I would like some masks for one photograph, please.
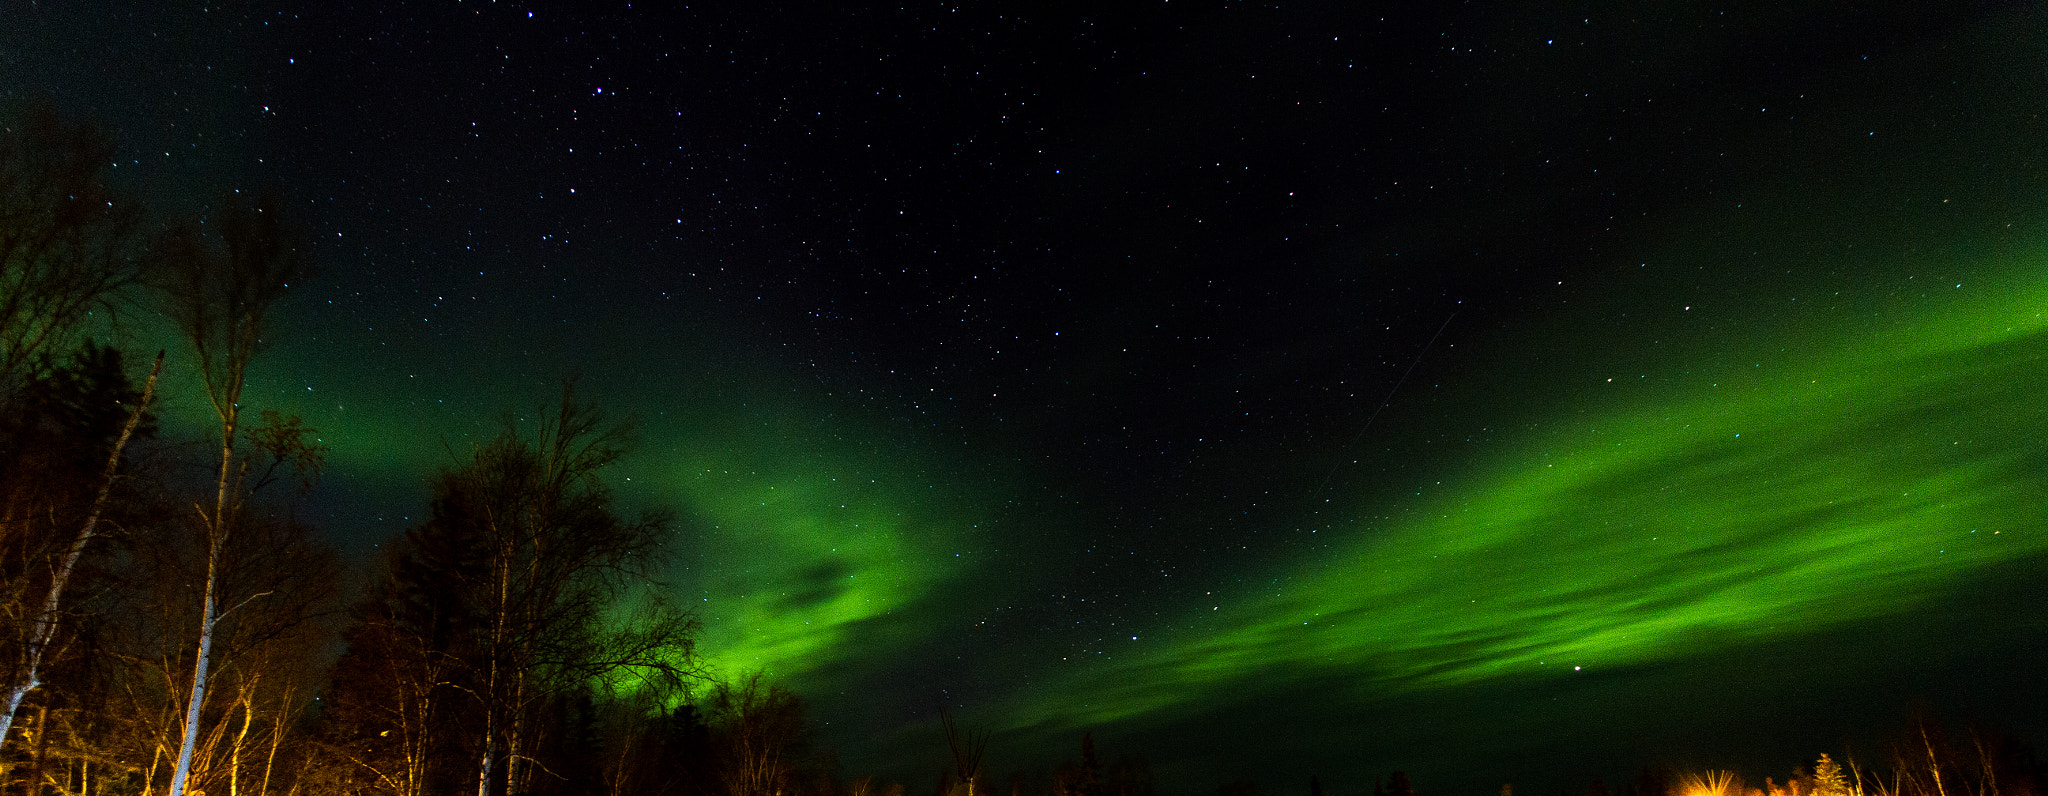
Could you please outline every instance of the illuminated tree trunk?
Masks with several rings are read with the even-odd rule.
[[[184,722],[182,742],[169,789],[169,796],[183,796],[189,774],[208,682],[211,647],[217,622],[217,589],[219,563],[227,529],[223,520],[230,470],[233,459],[232,449],[235,409],[231,406],[224,412],[221,466],[217,484],[217,500],[214,514],[207,520],[209,543],[200,628],[194,673]]]
[[[171,269],[169,310],[195,354],[208,399],[220,424],[219,464],[213,513],[195,508],[207,540],[207,570],[192,681],[180,748],[167,796],[185,796],[210,674],[212,650],[222,613],[219,608],[223,557],[229,537],[239,522],[246,467],[238,474],[234,446],[246,374],[263,341],[264,314],[305,269],[304,251],[282,225],[276,196],[265,196],[254,208],[232,200],[217,217],[218,247],[193,224],[174,229],[159,242],[157,252]]]
[[[479,796],[491,796],[490,786],[497,755],[495,717],[487,717],[483,747],[483,751],[479,771],[479,783],[478,792]]]
[[[80,532],[74,539],[53,578],[48,592],[36,617],[27,650],[22,680],[8,689],[5,702],[4,714],[0,714],[0,742],[4,742],[21,703],[28,694],[40,686],[40,665],[57,626],[63,591],[86,547],[96,534],[96,527],[108,500],[119,462],[127,444],[153,397],[154,386],[165,355],[160,351],[147,381],[141,398],[132,410],[109,456],[97,495]]]
[[[267,796],[270,783],[276,760],[284,735],[281,720],[278,726],[273,727],[258,793],[263,796]],[[282,703],[288,706],[296,700],[297,687],[293,686],[282,695]]]
[[[1928,755],[1928,767],[1937,796],[1947,796],[1945,786],[1942,780],[1942,773],[1939,758],[1933,746],[1927,730],[1926,720],[1922,719],[1918,724],[1917,729]]]
[[[485,733],[479,775],[478,796],[492,796],[491,785],[499,754],[498,743],[502,712],[506,708],[499,692],[501,676],[505,667],[500,666],[499,657],[504,646],[510,620],[507,609],[512,588],[500,543],[500,553],[492,560],[493,586],[491,617],[492,628],[489,646],[485,651],[488,668],[484,691]]]
[[[248,735],[254,722],[255,694],[256,681],[246,679],[241,685],[238,701],[242,714],[242,722],[230,747],[229,768],[229,796],[240,796],[240,784],[241,762]]]

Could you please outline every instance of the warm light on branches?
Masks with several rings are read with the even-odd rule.
[[[1687,773],[1681,780],[1677,796],[1740,796],[1740,790],[1734,773],[1729,771],[1709,771],[1702,773]]]

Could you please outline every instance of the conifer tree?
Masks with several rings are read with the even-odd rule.
[[[69,369],[53,368],[27,392],[28,399],[18,403],[2,429],[10,454],[0,462],[0,489],[6,511],[0,529],[5,550],[8,615],[27,617],[15,625],[21,636],[10,640],[8,687],[0,705],[0,743],[5,741],[23,699],[41,686],[45,661],[63,617],[64,597],[107,509],[125,449],[143,425],[164,357],[160,352],[139,397],[128,393],[118,350],[88,344]],[[98,443],[115,410],[127,414],[106,453],[102,471],[88,480],[85,461],[65,461],[98,455]],[[65,500],[60,496],[81,491],[73,480],[97,485],[90,500]],[[63,527],[77,527],[63,546],[59,518]]]
[[[146,262],[135,234],[138,206],[114,195],[104,176],[114,145],[90,125],[69,123],[47,109],[36,108],[0,128],[0,414],[7,433],[0,440],[0,570],[11,628],[0,708],[0,742],[4,742],[22,700],[39,687],[41,669],[62,612],[64,590],[79,558],[93,538],[128,436],[113,444],[111,456],[99,445],[132,414],[138,424],[143,416],[134,403],[71,407],[37,401],[53,397],[53,378],[61,382],[67,369],[56,365],[57,353],[70,349],[89,328],[95,311],[113,309],[117,294],[141,277]],[[85,376],[92,365],[111,363],[121,391],[127,388],[116,350],[97,348],[88,339],[70,371]],[[43,469],[62,460],[79,453],[86,462],[83,472],[58,474]],[[96,429],[79,428],[75,422],[95,414],[112,415]],[[49,498],[81,491],[90,496],[96,488],[100,497],[62,502]],[[74,432],[98,431],[66,440]],[[75,475],[62,482],[51,475]],[[54,429],[36,421],[56,421]],[[47,412],[75,408],[83,412]]]
[[[1402,771],[1394,771],[1390,776],[1388,788],[1388,796],[1414,796],[1414,789],[1407,775]]]
[[[1851,796],[1853,791],[1839,763],[1833,761],[1828,754],[1822,753],[1817,761],[1812,775],[1813,785],[1811,796]]]
[[[471,738],[481,728],[473,701],[465,696],[477,615],[457,586],[461,573],[481,567],[481,554],[474,539],[461,535],[470,525],[459,524],[414,528],[389,550],[385,573],[352,613],[352,623],[343,634],[346,649],[333,668],[318,738],[333,768],[346,770],[350,779],[402,796],[453,791],[462,782],[459,769],[448,762],[468,754]]]
[[[1074,787],[1075,796],[1100,796],[1101,784],[1101,768],[1097,755],[1091,732],[1085,732],[1082,741],[1080,762]]]

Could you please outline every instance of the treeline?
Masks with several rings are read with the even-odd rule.
[[[1665,791],[1644,796],[2040,796],[2047,772],[2028,746],[2009,735],[1983,727],[1971,727],[1961,732],[1950,732],[1933,715],[1917,710],[1904,728],[1867,755],[1847,754],[1839,761],[1824,752],[1812,764],[1794,767],[1782,782],[1766,776],[1760,784],[1747,783],[1734,771],[1691,772],[1673,779],[1649,771],[1641,780],[1670,782]]]
[[[2048,773],[2029,746],[2010,735],[1978,725],[1952,733],[1929,711],[1914,709],[1904,727],[1870,749],[1844,754],[1839,760],[1825,752],[1810,763],[1792,766],[1782,780],[1766,775],[1760,783],[1746,780],[1737,772],[1725,770],[1679,771],[1663,766],[1646,766],[1611,789],[1606,780],[1594,779],[1581,790],[1565,789],[1563,796],[1584,792],[1585,796],[2041,796]],[[1374,796],[1414,796],[1415,789],[1401,772],[1394,772],[1392,789],[1375,785]],[[1513,784],[1504,784],[1499,796],[1516,796]]]
[[[1915,708],[1905,726],[1870,748],[1836,757],[1823,752],[1811,763],[1791,766],[1783,780],[1767,776],[1757,783],[1725,770],[1683,771],[1662,765],[1645,766],[1629,777],[1595,780],[1563,789],[1560,796],[1947,796],[2043,796],[2048,771],[2029,746],[2010,735],[1977,725],[1951,732],[1929,712]],[[1082,735],[1079,759],[1069,759],[1048,772],[1012,772],[997,783],[983,782],[979,764],[987,736],[962,735],[949,719],[942,718],[955,763],[940,772],[934,796],[1155,796],[1155,784],[1145,756],[1125,754],[1106,766],[1100,760],[1091,734]],[[1349,794],[1379,796],[1445,796],[1398,770],[1367,785],[1329,788],[1313,773],[1294,783],[1263,788],[1251,779],[1234,779],[1212,789],[1216,796],[1258,796],[1262,793],[1331,796]],[[849,796],[904,796],[900,786],[881,787],[857,779],[845,788]],[[1549,794],[1552,790],[1528,791],[1506,782],[1498,787],[1498,796]]]

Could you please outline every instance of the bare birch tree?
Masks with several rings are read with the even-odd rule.
[[[796,780],[809,736],[803,703],[797,694],[767,680],[757,671],[730,683],[719,683],[713,691],[709,715],[717,736],[718,768],[726,796],[783,796]]]
[[[88,125],[68,123],[46,109],[35,109],[0,130],[0,399],[13,394],[38,356],[69,348],[95,311],[111,309],[114,295],[140,278],[143,263],[136,233],[138,207],[113,195],[104,179],[104,166],[112,160],[113,144]]]
[[[25,387],[50,370],[58,352],[71,348],[96,311],[111,310],[117,292],[139,279],[144,261],[135,234],[136,206],[115,197],[103,178],[113,145],[90,126],[67,122],[39,107],[0,128],[0,411],[19,416]],[[97,532],[126,443],[142,420],[149,397],[128,407],[126,422],[108,454],[95,495],[82,521],[63,530],[52,527],[31,528],[36,519],[77,516],[69,505],[60,511],[47,500],[15,500],[27,494],[46,499],[52,492],[41,484],[10,484],[25,489],[0,489],[0,537],[10,549],[29,551],[17,572],[11,565],[6,575],[12,587],[41,590],[9,595],[10,619],[21,625],[9,664],[4,706],[0,708],[0,742],[5,742],[23,699],[41,686],[40,676],[63,612],[62,600],[82,554]],[[18,449],[1,451],[0,480],[9,480],[7,463],[33,469]],[[87,345],[84,355],[104,350]]]
[[[161,351],[153,366],[140,399],[131,408],[128,418],[110,451],[96,496],[82,525],[51,574],[46,594],[29,625],[29,636],[22,651],[17,682],[8,687],[0,714],[0,741],[4,741],[12,726],[15,715],[25,697],[41,685],[40,675],[44,660],[61,619],[62,598],[86,548],[97,534],[98,525],[109,499],[123,453],[153,398],[155,385],[163,363]]]
[[[983,760],[990,733],[986,731],[963,730],[942,705],[940,715],[954,767],[956,781],[963,796],[977,796],[977,787],[982,771]]]
[[[434,526],[475,539],[481,564],[460,574],[466,601],[476,614],[467,686],[484,716],[477,770],[478,796],[492,796],[500,786],[522,793],[530,779],[537,711],[571,692],[639,679],[671,686],[697,674],[693,652],[694,618],[662,602],[651,582],[670,532],[668,517],[654,512],[629,521],[616,514],[599,473],[627,450],[628,428],[607,424],[591,405],[578,402],[568,381],[557,404],[543,412],[531,436],[523,435],[514,420],[494,439],[475,448],[466,462],[436,479]]]
[[[184,717],[182,738],[169,789],[170,796],[184,796],[209,682],[214,632],[224,612],[219,605],[221,565],[224,550],[241,519],[246,495],[248,464],[237,457],[235,447],[242,420],[241,396],[249,369],[263,343],[266,313],[307,268],[307,251],[284,229],[274,197],[266,197],[252,206],[230,199],[217,216],[218,241],[206,236],[195,226],[178,227],[161,241],[159,251],[168,268],[169,311],[194,355],[207,398],[218,422],[218,464],[211,507],[194,504],[194,524],[206,541],[206,568],[192,678]]]

